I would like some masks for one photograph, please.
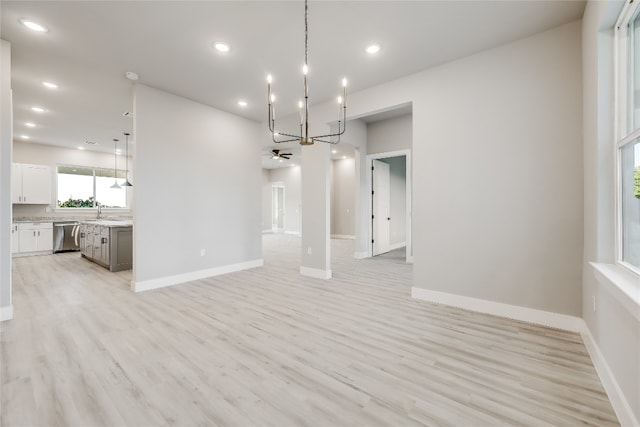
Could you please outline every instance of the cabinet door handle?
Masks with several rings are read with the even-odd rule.
[[[80,233],[80,237],[83,238],[85,238],[85,233]]]
[[[101,239],[101,243],[105,244],[106,242],[107,244],[107,239],[108,238],[104,237]]]
[[[40,236],[40,231],[38,231],[38,236]]]
[[[36,235],[36,231],[33,232],[34,238]]]

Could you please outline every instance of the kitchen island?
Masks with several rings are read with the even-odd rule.
[[[93,220],[80,222],[80,249],[82,257],[94,262],[108,269],[113,272],[118,271],[127,270],[132,268],[132,246],[133,238],[132,234],[133,224],[133,220]]]

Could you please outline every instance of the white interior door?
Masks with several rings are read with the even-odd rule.
[[[373,256],[388,252],[390,249],[390,173],[388,164],[378,160],[373,160],[372,181],[373,190],[372,199],[372,234],[372,252]]]
[[[285,212],[284,208],[285,204],[284,195],[284,187],[280,186],[272,186],[272,229],[275,231],[284,231],[284,218]]]

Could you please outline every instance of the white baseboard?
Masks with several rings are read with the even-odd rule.
[[[297,231],[284,231],[285,234],[293,235],[297,236],[301,236],[301,233]]]
[[[406,247],[406,242],[398,242],[400,243],[390,244],[390,250],[401,249],[399,248]]]
[[[332,235],[330,237],[333,239],[340,239],[351,240],[355,240],[355,236],[353,235],[334,234],[330,234]]]
[[[357,259],[363,259],[368,258],[368,252],[364,251],[365,252],[354,252],[354,258]]]
[[[583,320],[578,317],[519,306],[452,294],[420,288],[412,287],[412,297],[418,299],[451,306],[464,309],[508,318],[574,332],[580,332],[583,328]]]
[[[0,307],[0,321],[5,321],[13,319],[13,305],[9,305],[9,306]]]
[[[262,230],[262,234],[272,234],[273,232],[273,230],[271,229],[264,229],[266,230]]]
[[[50,255],[54,253],[50,250],[46,251],[42,251],[15,253],[12,254],[12,257],[16,258],[21,257],[39,256],[44,255]]]
[[[622,427],[635,427],[640,426],[640,420],[636,419],[632,409],[625,397],[609,366],[601,352],[586,323],[583,320],[583,326],[580,332],[585,345],[600,379]]]
[[[304,276],[321,279],[332,279],[332,270],[324,270],[300,266],[300,274]]]
[[[250,261],[229,265],[207,269],[192,272],[176,275],[163,277],[144,281],[132,282],[132,290],[135,292],[140,292],[170,286],[220,275],[239,271],[263,266],[263,259],[259,259]]]

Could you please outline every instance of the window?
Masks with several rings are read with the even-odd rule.
[[[634,271],[640,274],[640,9],[637,4],[628,3],[623,10],[616,26],[617,48],[617,82],[616,86],[617,124],[616,140],[617,202],[617,261]]]
[[[125,170],[118,170],[116,177],[113,169],[73,166],[62,166],[57,167],[57,208],[95,208],[99,205],[106,208],[128,208],[126,187],[116,188],[110,188],[115,183],[120,184],[125,178]]]

